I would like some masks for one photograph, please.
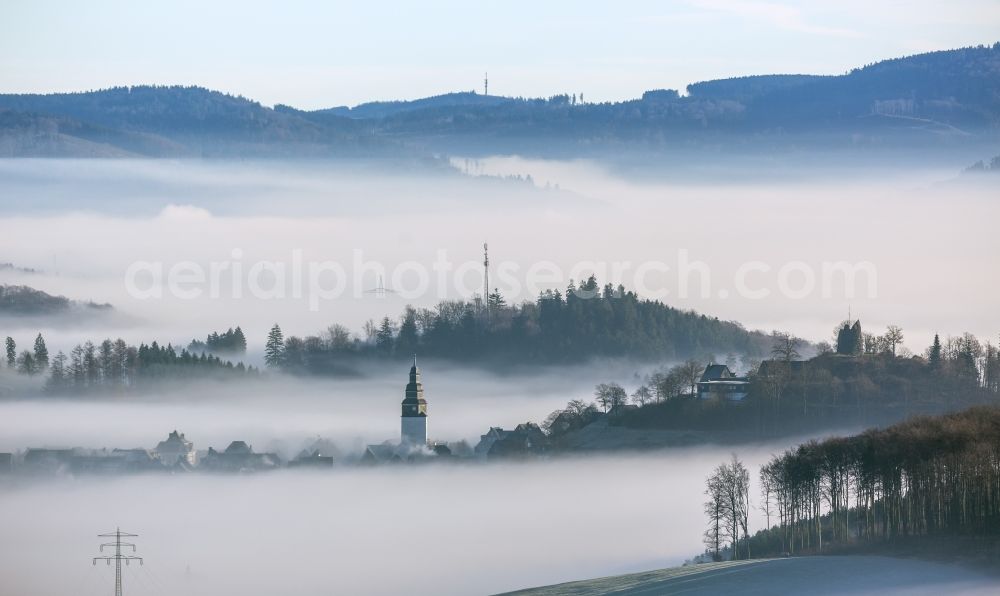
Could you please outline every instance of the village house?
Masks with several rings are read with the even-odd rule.
[[[515,457],[530,455],[537,455],[542,453],[548,448],[548,438],[538,425],[530,422],[520,424],[512,430],[506,430],[500,427],[491,427],[486,434],[482,435],[474,450],[476,456],[488,459],[492,458]]]
[[[255,453],[250,445],[243,441],[233,441],[224,451],[220,452],[210,447],[207,454],[200,463],[199,468],[209,471],[232,472],[247,472],[274,469],[280,467],[282,463],[280,457],[272,453]]]
[[[288,463],[288,468],[332,468],[334,461],[333,456],[322,455],[319,450],[308,451],[304,449],[297,457]]]
[[[749,393],[750,383],[748,378],[735,375],[726,365],[716,364],[709,364],[697,383],[697,395],[700,400],[716,399],[734,402],[739,402],[745,399]]]
[[[77,455],[76,450],[70,449],[28,448],[25,452],[23,461],[25,469],[34,472],[55,472],[68,470],[74,455]]]
[[[128,449],[116,448],[110,451],[105,449],[75,453],[70,459],[69,469],[74,473],[113,474],[136,473],[162,470],[162,466],[152,451],[140,448]]]
[[[364,465],[378,465],[388,463],[397,463],[403,460],[400,446],[387,443],[368,445],[360,461]]]
[[[180,463],[190,466],[195,466],[197,462],[196,452],[191,441],[186,440],[184,434],[174,430],[168,436],[166,440],[159,442],[154,451],[164,466],[173,467]]]

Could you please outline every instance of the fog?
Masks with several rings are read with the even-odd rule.
[[[29,447],[152,448],[173,429],[184,432],[198,450],[225,448],[232,440],[245,440],[259,451],[274,450],[288,459],[320,437],[332,441],[347,455],[363,450],[367,444],[399,439],[400,404],[408,378],[409,364],[404,361],[362,368],[363,376],[346,379],[300,379],[276,375],[261,380],[221,383],[176,381],[177,387],[136,396],[60,399],[51,397],[0,401],[0,452],[11,452]],[[492,425],[510,428],[527,421],[541,422],[551,411],[563,407],[570,399],[592,399],[594,384],[615,380],[633,388],[644,370],[622,362],[604,362],[596,365],[518,370],[461,369],[440,361],[420,361],[429,414],[429,439],[445,442],[466,440],[473,446]],[[27,382],[23,376],[0,373],[0,385],[24,390]]]
[[[122,317],[116,326],[101,322],[41,328],[61,350],[87,336],[121,335],[127,339],[181,343],[231,325],[242,325],[258,351],[268,327],[278,321],[289,334],[314,333],[337,321],[358,330],[366,319],[398,314],[406,303],[428,307],[445,298],[466,298],[481,290],[481,244],[489,240],[494,267],[507,261],[513,274],[493,277],[508,299],[533,299],[538,289],[559,288],[594,271],[603,280],[624,281],[674,305],[745,323],[749,328],[783,328],[815,341],[829,339],[832,327],[850,311],[876,332],[891,323],[903,326],[910,348],[921,351],[935,332],[995,335],[997,322],[991,298],[1000,285],[1000,273],[993,265],[1000,241],[990,228],[1000,209],[993,197],[995,186],[955,182],[955,172],[927,170],[887,174],[739,184],[622,177],[590,162],[541,162],[506,158],[473,162],[472,174],[531,175],[535,184],[416,168],[383,171],[372,165],[326,167],[319,164],[212,162],[45,161],[20,160],[1,162],[0,252],[5,260],[42,271],[36,275],[0,272],[3,283],[23,283],[74,298],[114,303]],[[166,269],[187,260],[207,268],[211,262],[239,261],[248,269],[261,259],[290,265],[297,252],[306,263],[325,259],[342,264],[346,277],[343,295],[311,305],[309,294],[235,298],[225,275],[217,298],[172,296],[138,299],[129,294],[124,282],[129,265],[141,260],[162,263]],[[776,271],[793,260],[818,270],[823,262],[871,263],[877,275],[873,284],[862,274],[853,291],[838,277],[825,294],[817,280],[813,291],[791,297],[782,292]],[[403,263],[431,268],[441,250],[453,267],[441,289],[435,276],[425,292]],[[740,296],[733,285],[736,270],[750,260],[763,262],[771,271],[749,275],[747,285],[767,291],[766,298]],[[711,286],[703,293],[700,274],[692,275],[685,294],[678,278],[681,258],[707,265]],[[553,263],[559,274],[528,284],[528,269],[540,260]],[[669,265],[671,272],[647,271],[637,281],[636,266],[651,258]],[[39,329],[38,322],[5,321],[4,327],[25,335]],[[385,285],[405,291],[378,296],[379,267],[384,268]],[[792,273],[788,285],[804,288],[804,276]]]
[[[0,160],[0,259],[38,272],[0,269],[0,283],[23,284],[75,299],[112,303],[114,314],[91,318],[0,319],[0,335],[14,335],[22,349],[41,331],[52,354],[83,340],[111,337],[185,345],[192,339],[240,324],[250,343],[247,362],[259,365],[266,331],[277,321],[287,334],[310,335],[340,322],[359,332],[365,320],[398,315],[406,303],[429,308],[442,299],[468,298],[481,290],[482,243],[488,240],[495,284],[512,302],[590,275],[640,289],[640,294],[761,329],[782,328],[814,341],[824,340],[849,311],[873,331],[898,323],[913,351],[924,349],[934,332],[995,337],[1000,239],[992,228],[1000,212],[994,187],[956,179],[956,170],[897,170],[850,175],[800,171],[786,177],[758,177],[737,183],[726,177],[625,174],[595,163],[498,158],[455,162],[468,176],[438,164],[282,162]],[[0,486],[0,591],[21,594],[104,593],[111,582],[108,568],[89,566],[101,533],[118,526],[135,533],[147,566],[126,571],[126,583],[146,593],[228,594],[485,593],[676,564],[701,551],[703,479],[731,450],[707,446],[662,452],[546,461],[520,465],[440,465],[367,469],[341,467],[314,475],[283,471],[250,476],[98,477],[22,479]],[[147,395],[79,399],[27,398],[39,382],[0,375],[0,452],[31,446],[152,447],[177,428],[201,450],[239,440],[289,456],[320,436],[355,454],[366,444],[399,438],[399,410],[408,364],[367,365],[356,378],[294,379],[276,375],[253,383],[178,383]],[[599,362],[563,368],[460,368],[445,362],[421,359],[433,440],[475,442],[487,428],[540,420],[572,398],[589,398],[596,382],[618,381],[631,388],[646,369],[630,362]],[[292,263],[296,258],[342,264],[347,282],[341,296],[312,303],[310,293],[263,296],[242,289],[243,278],[223,278],[217,295],[141,297],[127,287],[127,270],[139,262],[210,267],[212,263]],[[776,272],[792,260],[818,269],[824,262],[870,263],[877,273],[876,288],[864,277],[852,296],[843,284],[794,296],[782,291]],[[414,293],[413,267],[431,268],[441,250],[452,265],[445,282]],[[709,293],[683,292],[679,261],[703,263],[711,277]],[[746,261],[759,261],[771,269],[754,273],[753,285],[767,297],[742,297],[731,282]],[[791,442],[738,449],[752,470]],[[636,280],[636,267],[649,259],[670,265]],[[527,274],[541,260],[556,272]]]
[[[98,534],[119,527],[140,535],[135,541],[146,565],[127,569],[124,580],[132,593],[249,595],[296,594],[479,594],[678,564],[701,551],[703,477],[730,453],[720,448],[701,448],[644,456],[563,459],[519,465],[434,465],[427,467],[345,468],[313,473],[285,471],[247,476],[186,476],[65,479],[0,488],[0,521],[5,537],[0,546],[0,574],[6,592],[20,594],[101,594],[113,584],[113,573],[103,566],[91,567],[90,557],[97,555]],[[741,450],[741,457],[755,469],[777,446]]]

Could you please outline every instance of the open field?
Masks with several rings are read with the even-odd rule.
[[[1000,579],[956,566],[917,560],[874,556],[825,556],[726,562],[680,567],[567,583],[507,593],[523,596],[574,596],[607,595],[625,596],[683,594],[711,594],[738,593],[743,595],[800,594],[826,594],[963,595],[996,594],[1000,589]]]

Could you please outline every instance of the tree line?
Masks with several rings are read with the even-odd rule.
[[[241,355],[246,353],[247,345],[246,336],[239,325],[234,330],[231,326],[227,331],[221,333],[217,332],[212,332],[207,335],[204,341],[196,340],[192,340],[187,347],[188,352],[196,353],[207,352],[211,353]]]
[[[16,341],[10,336],[5,338],[6,361],[8,368],[29,376],[45,375],[45,390],[56,394],[92,392],[102,390],[126,390],[161,381],[188,378],[192,375],[207,376],[239,377],[258,374],[258,370],[241,362],[235,363],[204,352],[197,354],[184,349],[178,351],[171,345],[161,346],[155,341],[150,344],[130,345],[120,338],[114,340],[106,339],[98,343],[88,341],[77,345],[67,354],[60,351],[50,358],[43,336],[39,332],[31,350],[24,350],[18,353]]]
[[[598,357],[625,357],[647,360],[669,360],[722,352],[765,353],[769,341],[766,334],[748,331],[739,324],[669,307],[659,301],[645,300],[621,286],[599,285],[594,275],[578,286],[571,282],[565,291],[545,291],[535,300],[510,305],[496,289],[484,300],[480,298],[469,301],[443,301],[434,309],[407,307],[399,317],[366,322],[362,337],[355,337],[342,325],[333,325],[321,334],[305,337],[285,337],[277,323],[267,337],[267,364],[272,367],[323,374],[335,369],[338,361],[342,363],[357,357],[409,358],[413,353],[465,362],[498,360],[525,363],[575,363]]]
[[[873,429],[852,437],[811,441],[777,456],[760,469],[761,505],[768,517],[768,528],[752,538],[757,555],[820,551],[835,545],[880,544],[900,539],[958,537],[996,537],[1000,532],[1000,406],[979,406],[961,412],[933,417],[920,417],[883,429]]]
[[[35,375],[45,371],[49,365],[49,356],[47,347],[43,336],[39,332],[34,341],[32,350],[22,350],[19,354],[15,339],[9,335],[5,339],[5,360],[8,368],[29,376]]]
[[[703,537],[706,548],[714,560],[722,560],[722,548],[728,543],[731,559],[751,559],[751,550],[749,527],[749,517],[751,509],[750,494],[750,478],[748,470],[734,454],[730,462],[721,464],[707,477],[705,494],[708,498],[704,503],[704,511],[710,521]]]

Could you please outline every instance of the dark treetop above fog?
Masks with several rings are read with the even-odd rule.
[[[84,309],[98,311],[104,311],[112,309],[109,304],[99,304],[92,302],[81,302],[50,294],[27,286],[0,284],[0,316],[8,315],[13,316],[47,315],[64,313],[74,310],[78,313]]]
[[[574,94],[532,99],[480,95],[474,92],[454,93],[412,101],[386,101],[307,112],[280,105],[271,109],[249,99],[194,87],[123,87],[91,92],[43,95],[0,95],[0,157],[116,157],[127,156],[252,157],[427,156],[438,150],[535,154],[594,155],[624,146],[647,150],[683,149],[721,145],[772,146],[821,142],[826,146],[960,143],[995,142],[1000,121],[1000,43],[882,61],[839,76],[781,75],[753,76],[691,84],[683,97],[673,90],[648,91],[641,99],[595,105]],[[546,139],[545,147],[532,142]]]

